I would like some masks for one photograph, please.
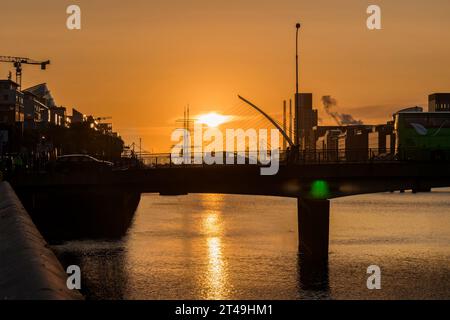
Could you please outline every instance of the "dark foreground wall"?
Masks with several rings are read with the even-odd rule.
[[[52,244],[62,241],[84,239],[109,239],[123,237],[130,226],[140,199],[140,193],[127,191],[117,187],[100,185],[94,186],[74,186],[65,187],[45,187],[25,188],[15,187],[18,196],[44,238]]]
[[[67,275],[59,262],[35,226],[10,185],[6,182],[0,182],[0,300],[11,299],[29,300],[84,299],[79,292],[70,290],[66,286]]]

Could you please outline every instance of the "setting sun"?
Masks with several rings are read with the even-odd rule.
[[[214,128],[219,126],[229,121],[230,117],[231,116],[226,116],[225,116],[214,112],[210,113],[198,116],[197,123],[204,124],[208,126],[208,127],[212,127]]]

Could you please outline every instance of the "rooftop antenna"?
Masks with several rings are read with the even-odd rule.
[[[292,99],[290,99],[289,102],[289,137],[292,141],[292,136],[293,128],[292,130],[293,125],[292,110]]]

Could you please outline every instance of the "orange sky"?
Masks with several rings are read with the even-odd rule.
[[[389,119],[391,113],[402,107],[426,103],[429,92],[450,91],[450,63],[449,20],[450,4],[449,0],[398,0],[394,1],[330,0],[231,0],[223,1],[190,0],[74,1],[52,0],[30,1],[16,0],[2,3],[0,25],[1,55],[23,56],[38,59],[50,59],[52,63],[46,72],[30,66],[24,66],[24,87],[46,81],[58,104],[101,116],[112,116],[114,127],[129,144],[142,136],[144,148],[158,152],[169,151],[171,131],[176,127],[175,119],[182,118],[184,105],[191,104],[191,113],[225,112],[238,105],[245,107],[237,98],[237,93],[247,97],[272,114],[280,114],[283,99],[289,99],[295,90],[294,51],[295,22],[299,19],[303,25],[301,33],[301,91],[315,93],[315,105],[324,124],[333,123],[323,112],[320,101],[321,95],[333,95],[339,103],[337,111],[350,113],[367,123],[381,123]],[[381,5],[383,31],[369,31],[366,27],[366,9],[369,4]],[[77,3],[82,9],[82,31],[66,30],[66,6]],[[0,64],[0,78],[6,78],[10,65]]]

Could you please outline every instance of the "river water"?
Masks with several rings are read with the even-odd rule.
[[[127,235],[120,240],[110,241],[73,241],[52,247],[64,265],[78,264],[82,272],[82,291],[88,299],[432,299],[450,299],[450,189],[441,189],[428,193],[387,193],[357,196],[332,200],[331,207],[329,265],[325,268],[310,266],[298,256],[297,215],[296,200],[283,198],[205,194],[174,197],[163,197],[153,194],[143,194],[132,225]],[[381,290],[367,290],[367,267],[374,264],[381,268]]]

